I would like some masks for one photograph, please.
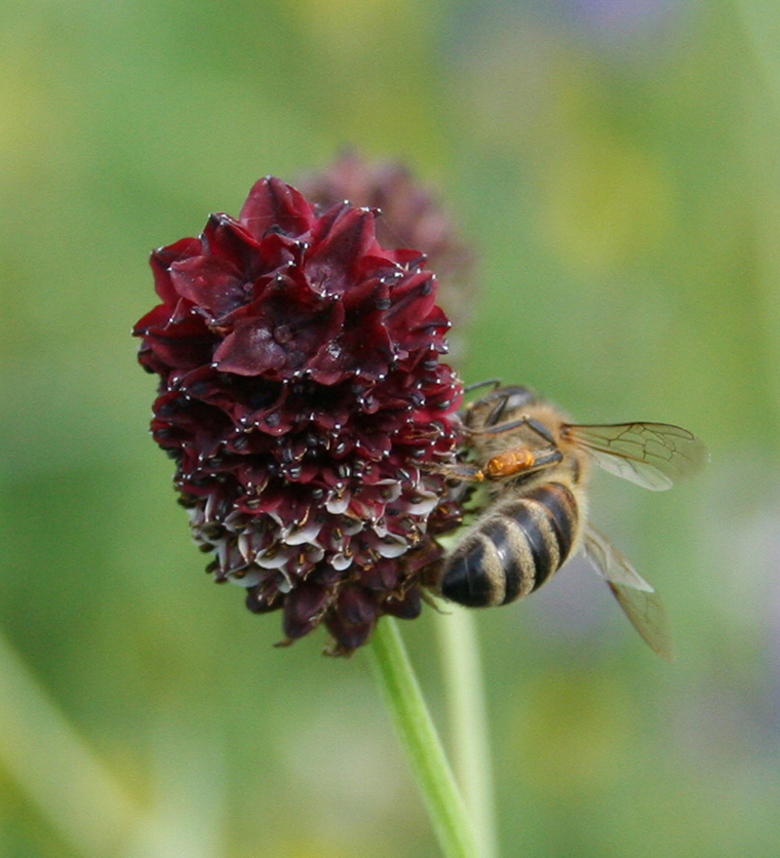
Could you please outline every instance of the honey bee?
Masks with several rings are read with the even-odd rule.
[[[660,597],[607,538],[587,522],[587,485],[592,461],[611,473],[654,491],[664,490],[699,471],[708,458],[704,443],[689,431],[670,424],[639,422],[609,425],[575,425],[554,405],[538,398],[528,388],[516,386],[497,387],[461,411],[471,461],[443,467],[441,472],[453,479],[486,484],[490,502],[469,530],[444,559],[438,586],[443,597],[472,608],[506,604],[529,594],[549,579],[580,546],[604,579],[630,621],[653,650],[666,659],[672,658],[669,624]]]

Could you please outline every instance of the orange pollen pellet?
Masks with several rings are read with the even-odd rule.
[[[485,470],[489,477],[501,477],[510,476],[532,466],[535,460],[533,453],[528,448],[522,448],[505,452],[493,457],[487,464]]]

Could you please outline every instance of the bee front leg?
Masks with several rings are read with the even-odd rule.
[[[495,435],[514,430],[522,426],[526,426],[537,434],[552,447],[556,446],[556,440],[552,433],[543,423],[536,419],[526,415],[519,417],[519,418],[476,430],[467,428],[467,432],[471,435]]]

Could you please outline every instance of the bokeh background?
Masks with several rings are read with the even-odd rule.
[[[154,381],[137,367],[129,328],[153,303],[149,249],[199,232],[211,210],[237,213],[253,180],[270,172],[289,180],[327,164],[345,143],[374,158],[403,158],[446,202],[481,255],[463,377],[531,384],[585,421],[666,420],[694,429],[711,446],[712,466],[696,481],[659,497],[605,476],[594,489],[593,517],[665,596],[675,629],[678,661],[665,665],[644,647],[585,564],[575,562],[532,600],[478,617],[493,737],[500,836],[503,856],[760,856],[775,855],[780,834],[780,503],[778,450],[780,379],[780,11],[770,0],[489,0],[270,0],[217,3],[0,0],[0,421],[2,565],[0,594],[0,856],[222,858],[431,858],[439,853],[365,661],[323,659],[321,634],[279,651],[279,617],[250,615],[238,589],[212,585],[170,487],[172,465],[146,435]],[[430,612],[402,628],[435,714],[444,714],[434,622]]]

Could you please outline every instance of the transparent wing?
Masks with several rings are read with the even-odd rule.
[[[585,554],[605,579],[610,589],[629,620],[645,641],[659,655],[670,662],[673,658],[670,623],[659,594],[636,571],[622,553],[617,550],[606,537],[588,524],[583,540]]]
[[[669,424],[636,422],[623,424],[601,425],[564,425],[562,431],[563,436],[571,439],[587,450],[601,467],[613,474],[651,490],[658,491],[669,489],[676,482],[689,478],[698,472],[708,460],[708,452],[702,441],[688,430]]]

